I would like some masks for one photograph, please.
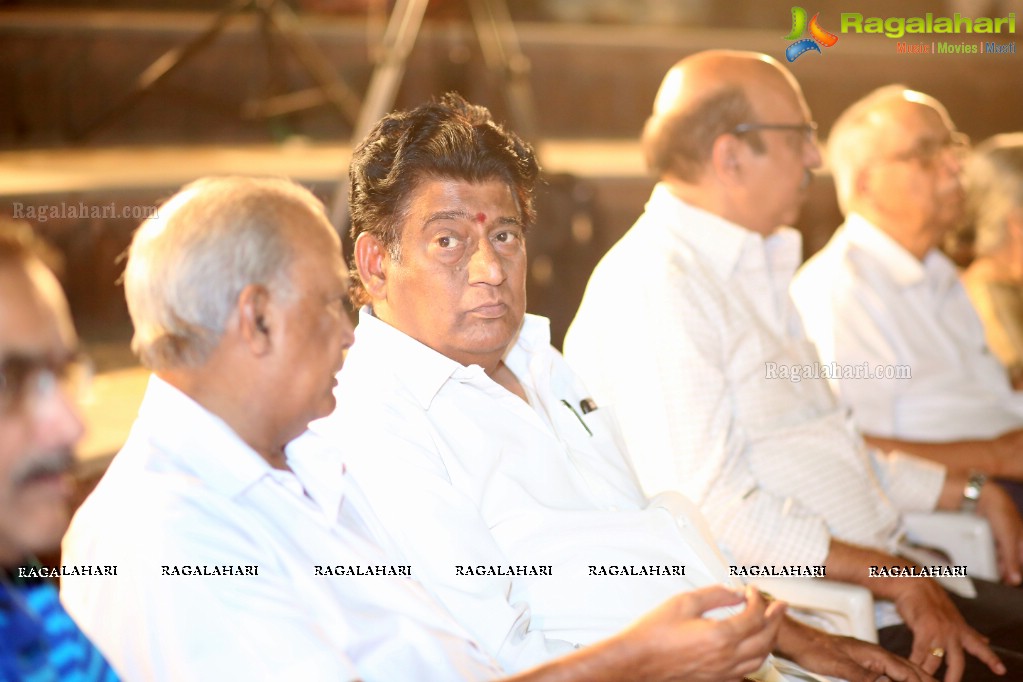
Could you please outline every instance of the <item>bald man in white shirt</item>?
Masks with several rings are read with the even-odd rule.
[[[970,679],[995,678],[1000,668],[977,630],[992,627],[1003,588],[984,585],[997,593],[984,600],[961,601],[960,609],[981,601],[990,608],[964,620],[948,595],[931,579],[872,579],[869,566],[906,563],[895,555],[902,532],[900,512],[958,508],[966,476],[917,457],[870,450],[824,380],[802,374],[819,362],[787,292],[802,253],[799,234],[792,228],[820,157],[813,120],[797,81],[781,64],[764,54],[714,50],[687,57],[666,73],[644,131],[643,148],[658,181],[643,215],[597,265],[565,341],[566,356],[591,388],[598,403],[614,405],[639,479],[648,495],[672,489],[690,496],[706,514],[721,542],[742,562],[827,564],[827,578],[864,585],[882,602],[876,613],[881,642],[933,672],[945,663],[945,680]],[[1015,657],[1020,621],[1011,608],[1003,610],[997,629],[1009,621],[1015,632],[995,642]],[[980,510],[996,521],[1004,517],[1005,492],[993,486]]]
[[[958,132],[943,105],[932,97],[897,85],[879,89],[849,107],[836,122],[829,139],[829,157],[845,221],[826,246],[800,269],[792,284],[792,296],[824,361],[863,369],[857,375],[835,377],[831,382],[870,439],[884,447],[899,447],[968,473],[981,487],[988,476],[1009,479],[1019,507],[1023,505],[1023,393],[1013,389],[1006,370],[987,347],[982,326],[952,262],[938,248],[943,236],[963,218],[962,162],[968,150],[968,138]]]

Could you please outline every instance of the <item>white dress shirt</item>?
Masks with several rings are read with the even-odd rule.
[[[597,265],[565,342],[566,356],[594,392],[597,400],[614,406],[638,476],[647,494],[676,489],[694,500],[709,519],[716,537],[742,563],[823,565],[832,538],[889,551],[894,550],[899,530],[899,510],[931,510],[935,505],[945,476],[942,467],[901,454],[886,456],[868,449],[824,380],[803,375],[818,372],[817,357],[804,335],[786,289],[800,258],[799,234],[785,228],[766,238],[678,200],[664,184],[657,185],[641,218]],[[799,381],[787,378],[796,367]]]
[[[479,365],[464,366],[422,344],[363,310],[337,389],[338,407],[334,414],[309,426],[313,431],[349,444],[353,456],[346,459],[382,522],[419,578],[508,670],[520,670],[573,647],[611,635],[674,594],[711,584],[728,582],[727,569],[714,545],[705,541],[695,520],[675,519],[663,508],[649,508],[623,456],[612,416],[604,407],[585,413],[580,403],[589,396],[549,342],[548,320],[527,315],[517,341],[504,360],[528,394],[529,404],[490,379]],[[459,576],[457,566],[508,566],[551,567],[551,576]],[[685,566],[685,575],[590,575],[589,566]]]
[[[852,407],[862,430],[873,435],[920,441],[940,441],[994,437],[1007,431],[1023,427],[1023,395],[1012,390],[1005,369],[987,348],[983,328],[950,259],[934,249],[921,261],[861,216],[852,213],[824,248],[804,265],[792,284],[791,293],[805,321],[806,328],[824,360],[869,367],[872,377],[835,381],[841,400]],[[892,378],[900,367],[908,368],[912,378]]]
[[[500,676],[497,666],[413,579],[394,575],[316,576],[315,565],[401,568],[377,546],[378,524],[345,471],[337,451],[309,433],[287,446],[289,471],[273,469],[223,422],[172,386],[153,377],[128,440],[97,487],[77,513],[62,546],[64,564],[116,565],[117,576],[64,578],[61,595],[67,609],[125,680],[379,680],[484,680]],[[257,566],[257,575],[164,575],[163,566]]]

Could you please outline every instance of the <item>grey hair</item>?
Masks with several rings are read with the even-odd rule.
[[[1003,243],[1007,218],[1014,209],[1023,208],[1023,132],[997,135],[979,145],[967,165],[966,174],[969,189],[969,209],[972,216],[975,232],[974,248],[977,256],[987,256],[996,251]]]
[[[848,214],[855,197],[856,180],[874,159],[874,145],[869,142],[869,118],[880,105],[893,100],[905,99],[908,88],[902,85],[887,85],[873,91],[847,108],[838,118],[832,127],[827,142],[827,164],[833,176],[839,206],[843,214]]]
[[[322,204],[306,189],[288,180],[240,177],[202,178],[182,188],[137,229],[130,246],[123,280],[129,312],[135,328],[131,346],[145,366],[154,370],[186,366],[201,366],[218,343],[244,287],[260,283],[284,298],[292,295],[287,270],[293,256],[288,230],[313,219],[329,228]]]

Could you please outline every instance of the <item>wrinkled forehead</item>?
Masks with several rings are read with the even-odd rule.
[[[0,263],[0,358],[11,352],[34,355],[46,354],[57,355],[65,353],[76,344],[75,334],[63,293],[55,277],[39,262],[31,261],[27,263],[17,262]]]
[[[514,206],[514,210],[521,216],[523,208],[520,204],[514,183],[499,175],[490,175],[478,179],[451,175],[430,174],[422,176],[407,196],[403,209],[398,217],[399,222],[405,223],[405,230],[409,227],[407,219],[417,212],[443,210],[455,211],[466,208],[473,200],[487,193],[496,185],[500,186],[502,191]]]

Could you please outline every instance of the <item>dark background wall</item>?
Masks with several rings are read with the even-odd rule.
[[[310,85],[309,78],[279,40],[264,40],[252,15],[239,18],[187,65],[109,125],[84,138],[81,133],[122,98],[136,78],[158,56],[200,34],[222,3],[199,0],[171,3],[118,1],[0,2],[0,215],[10,214],[13,202],[48,204],[63,201],[154,203],[177,186],[122,187],[84,194],[56,184],[49,191],[27,196],[4,190],[4,179],[16,177],[24,151],[52,150],[52,163],[60,164],[62,152],[159,145],[181,146],[274,143],[302,138],[317,143],[347,141],[353,124],[326,106],[261,120],[244,117],[243,104],[268,92],[290,91]],[[518,37],[532,67],[529,79],[536,104],[538,139],[636,140],[663,73],[682,56],[707,48],[752,49],[783,58],[791,2],[675,3],[692,8],[687,20],[653,22],[657,2],[511,1]],[[841,109],[876,86],[897,81],[940,98],[960,128],[976,139],[1023,127],[1023,59],[1018,55],[897,55],[894,41],[881,37],[845,35],[836,46],[791,64],[824,135]],[[541,226],[531,238],[531,259],[547,265],[534,269],[530,284],[530,309],[552,317],[557,341],[572,315],[591,267],[641,211],[652,181],[635,169],[593,171],[580,161],[567,177],[554,177],[541,200]],[[90,336],[124,338],[128,322],[115,281],[121,267],[115,262],[137,220],[68,219],[37,226],[67,253],[67,284],[79,323]],[[405,107],[452,88],[490,107],[502,118],[508,113],[499,82],[487,73],[460,1],[435,2],[409,60],[396,105]],[[358,2],[325,1],[298,4],[302,30],[317,44],[352,90],[361,96],[372,70],[372,43],[380,34]],[[807,254],[817,249],[840,221],[827,173],[819,178],[798,226],[806,234]],[[854,10],[883,16],[946,12],[944,2],[818,2],[823,26],[837,32],[839,12]],[[319,181],[316,190],[329,201],[334,185]],[[582,23],[554,21],[573,13]]]

